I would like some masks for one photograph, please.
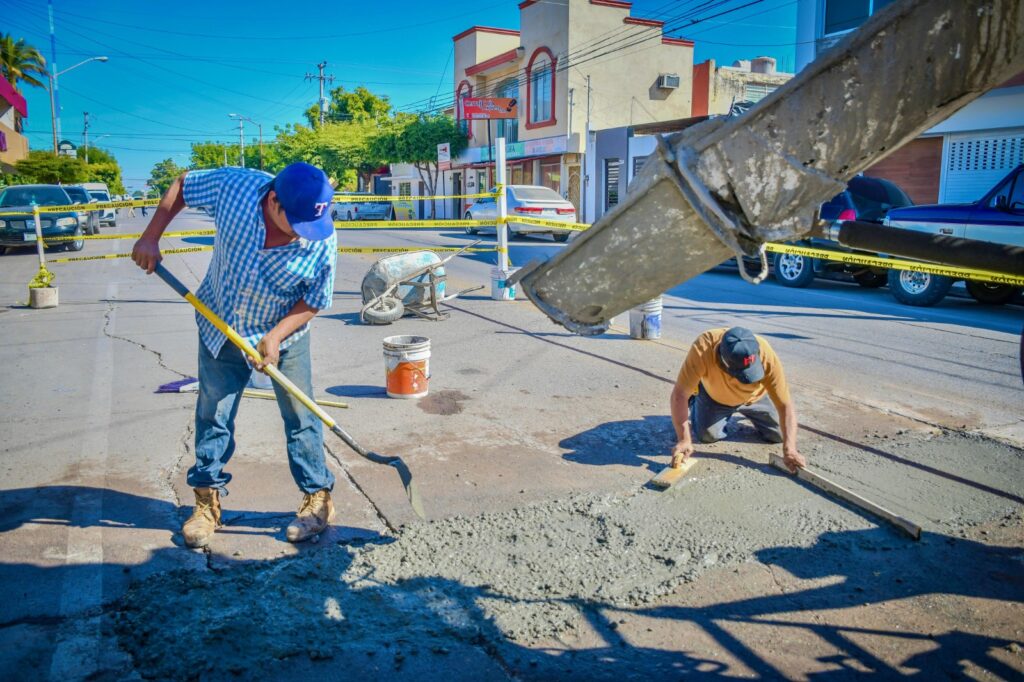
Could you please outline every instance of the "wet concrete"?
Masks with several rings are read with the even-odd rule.
[[[347,669],[350,662],[383,655],[396,672],[410,659],[476,646],[499,664],[496,672],[544,678],[565,663],[535,648],[539,643],[584,638],[597,625],[607,639],[625,623],[601,614],[610,612],[651,616],[671,607],[658,605],[683,587],[752,565],[777,566],[811,581],[844,574],[844,587],[818,586],[800,597],[810,609],[944,592],[1019,602],[1024,596],[1024,583],[1013,577],[1024,554],[1015,547],[990,547],[958,536],[987,523],[1003,528],[1020,526],[1019,505],[1005,497],[1024,495],[1024,453],[996,442],[952,433],[907,432],[886,440],[891,449],[910,456],[933,451],[950,466],[956,453],[984,459],[1002,472],[1002,494],[981,490],[957,497],[971,502],[949,504],[962,484],[932,471],[895,481],[885,466],[861,467],[850,449],[837,444],[822,461],[844,483],[855,484],[845,472],[857,470],[877,497],[887,492],[895,506],[920,510],[926,501],[935,500],[918,519],[927,529],[922,542],[909,541],[871,516],[844,505],[758,462],[730,454],[736,443],[710,446],[688,478],[665,493],[642,487],[610,494],[580,494],[504,511],[409,525],[395,538],[337,544],[305,556],[210,573],[180,572],[147,579],[115,611],[121,641],[143,676],[178,678],[217,668],[250,677],[286,658],[326,659]],[[764,597],[723,607],[732,617],[794,609],[789,597]],[[600,673],[597,660],[582,659],[570,667],[574,676]],[[694,619],[700,609],[680,606],[680,614]],[[644,659],[642,650],[625,653],[637,663]]]

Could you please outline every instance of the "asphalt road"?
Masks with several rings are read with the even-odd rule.
[[[1024,308],[1018,305],[984,307],[957,290],[933,308],[908,307],[894,300],[885,288],[869,290],[852,283],[818,279],[807,289],[786,288],[770,280],[754,287],[741,280],[734,267],[723,266],[669,290],[663,302],[663,337],[686,344],[708,327],[743,325],[769,338],[782,357],[792,382],[813,384],[841,396],[943,426],[972,429],[1024,444],[1024,397],[1019,366],[1019,346],[1024,317]],[[474,238],[456,231],[403,230],[399,231],[353,230],[340,232],[339,241],[350,246],[409,245],[463,245]],[[560,247],[547,235],[517,236],[510,245],[510,258],[515,266],[553,255]],[[453,262],[451,273],[470,282],[487,281],[489,268],[496,263],[496,254],[484,253]],[[494,233],[482,233],[483,246],[494,246]],[[617,325],[628,329],[627,315],[621,315]]]

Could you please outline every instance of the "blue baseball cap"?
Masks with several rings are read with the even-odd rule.
[[[334,232],[333,221],[330,210],[334,190],[324,172],[315,166],[302,162],[297,162],[287,166],[274,178],[273,186],[290,226],[300,237],[310,240],[324,240]]]

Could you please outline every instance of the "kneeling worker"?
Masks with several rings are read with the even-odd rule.
[[[737,411],[751,420],[760,436],[769,443],[782,443],[785,463],[793,473],[807,463],[796,447],[797,417],[780,360],[766,340],[741,327],[710,329],[700,335],[692,345],[678,376],[670,401],[671,414],[678,441],[672,451],[672,467],[679,467],[694,452],[693,433],[701,443],[711,443],[725,438],[726,421]]]

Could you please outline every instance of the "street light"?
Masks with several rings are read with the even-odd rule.
[[[53,132],[53,140],[54,154],[58,155],[58,138],[61,132],[58,89],[58,77],[61,75],[92,61],[107,62],[108,56],[95,56],[87,59],[59,72],[48,73],[51,109],[51,120]]]
[[[258,126],[259,132],[260,158],[260,170],[264,169],[262,130],[262,125],[250,118],[236,113],[230,113],[229,118],[237,118],[239,121],[241,152],[242,160],[241,164],[243,168],[245,167],[244,154],[244,142],[243,121],[248,121]]]

